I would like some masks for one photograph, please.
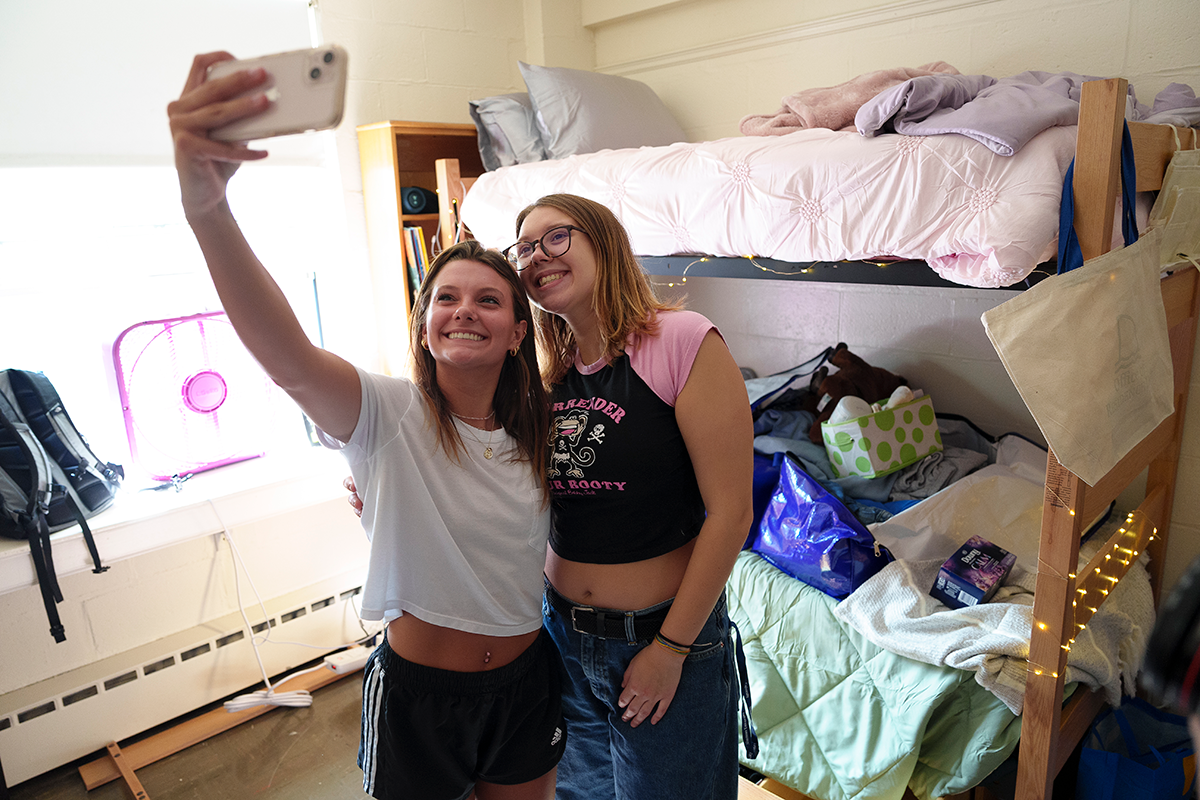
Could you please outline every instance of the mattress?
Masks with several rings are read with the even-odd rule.
[[[1012,156],[1000,156],[971,138],[957,135],[913,136],[887,134],[867,139],[855,132],[812,129],[781,136],[730,138],[706,142],[606,151],[499,169],[480,176],[463,203],[463,220],[474,236],[487,246],[503,248],[515,241],[514,221],[519,210],[543,195],[562,191],[593,199],[611,208],[629,231],[635,252],[642,256],[697,254],[728,257],[755,256],[794,262],[896,259],[923,260],[941,277],[959,284],[986,288],[1014,285],[1055,253],[1062,180],[1075,151],[1076,127],[1047,128]]]

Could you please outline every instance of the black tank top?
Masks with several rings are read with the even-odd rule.
[[[696,537],[705,518],[704,505],[673,407],[662,400],[635,371],[625,354],[593,374],[584,375],[572,366],[563,381],[553,388],[549,475],[553,498],[550,545],[559,557],[576,562],[606,564],[632,563],[668,553]]]

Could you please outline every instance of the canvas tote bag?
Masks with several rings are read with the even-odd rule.
[[[1163,185],[1150,214],[1149,225],[1162,228],[1160,259],[1163,266],[1187,262],[1200,268],[1200,149],[1176,151],[1164,175]]]
[[[1091,487],[1142,439],[1173,411],[1173,371],[1159,276],[1160,231],[1153,230],[1132,245],[1102,255],[1069,272],[1049,278],[982,316],[985,331],[1058,461]]]

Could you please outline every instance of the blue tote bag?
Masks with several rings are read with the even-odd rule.
[[[1138,698],[1126,698],[1120,707],[1102,712],[1083,741],[1076,786],[1076,800],[1164,800],[1191,796],[1195,775],[1195,753],[1185,717],[1161,710]]]

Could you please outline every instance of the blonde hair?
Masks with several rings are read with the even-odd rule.
[[[588,235],[596,255],[597,277],[593,288],[592,309],[604,339],[604,356],[611,360],[623,353],[629,339],[655,335],[657,330],[656,312],[679,309],[680,305],[664,302],[658,298],[634,254],[627,232],[611,210],[597,202],[571,194],[552,194],[541,198],[521,211],[516,219],[516,231],[519,238],[522,224],[531,212],[540,207],[554,208],[571,217],[576,226]],[[542,376],[549,385],[560,381],[574,361],[577,346],[571,329],[563,318],[534,307],[537,336],[543,355]]]
[[[459,457],[465,446],[454,424],[449,404],[437,383],[437,363],[432,354],[419,344],[439,273],[449,264],[461,260],[475,261],[491,269],[508,284],[515,319],[533,325],[531,305],[515,270],[498,251],[486,249],[476,241],[466,241],[444,249],[431,263],[415,300],[410,323],[410,344],[414,381],[424,396],[431,411],[439,445],[455,463],[459,463]],[[495,421],[504,427],[517,443],[516,460],[529,462],[542,486],[544,500],[549,498],[547,476],[549,417],[548,398],[539,374],[535,337],[527,335],[523,339],[515,356],[505,357],[493,399]]]

